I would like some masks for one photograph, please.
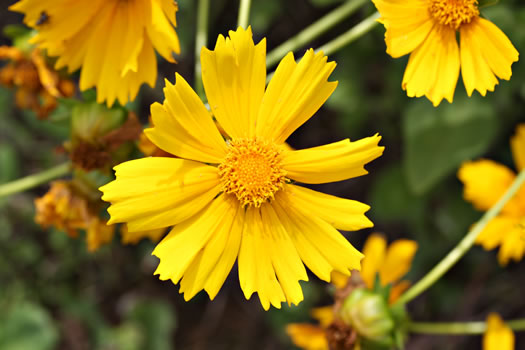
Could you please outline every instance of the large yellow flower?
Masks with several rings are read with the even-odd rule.
[[[402,87],[410,98],[425,96],[437,107],[444,98],[452,102],[455,88],[459,77],[460,67],[464,84],[469,97],[475,89],[484,97],[487,91],[492,91],[498,82],[497,78],[509,80],[511,76],[511,64],[518,60],[519,54],[505,34],[491,22],[481,17],[477,0],[373,0],[381,16],[380,21],[386,28],[385,40],[388,54],[395,58],[410,54],[409,60],[402,82]],[[460,42],[459,47],[456,37],[458,31]]]
[[[56,69],[67,67],[72,72],[82,67],[80,78],[80,89],[84,90],[97,86],[97,103],[105,101],[110,107],[117,99],[122,105],[135,98],[142,83],[154,86],[157,74],[155,50],[168,61],[175,62],[172,53],[180,51],[179,41],[173,26],[176,26],[175,14],[177,10],[177,4],[171,0],[21,0],[10,7],[11,10],[25,13],[24,23],[39,31],[32,41],[47,51],[48,55],[59,57],[56,63]]]
[[[506,265],[511,260],[520,261],[525,253],[525,186],[522,186],[516,195],[506,205],[498,216],[491,220],[477,238],[476,243],[482,245],[484,249],[490,250],[500,246],[498,258],[501,265]],[[482,160],[467,162],[462,165],[458,172],[458,177],[464,184],[464,198],[475,206],[479,210],[486,211],[492,207],[512,184],[516,176],[512,170],[505,166],[490,160],[482,159]],[[517,128],[516,134],[511,140],[511,146],[517,170],[521,172],[525,167],[525,124],[520,124]]]
[[[510,328],[505,324],[498,314],[492,313],[487,317],[487,329],[483,337],[483,350],[514,350],[515,344],[514,334]]]
[[[103,199],[110,202],[111,223],[127,222],[129,231],[147,230],[175,225],[169,235],[161,241],[152,253],[161,259],[156,273],[163,280],[180,281],[180,290],[187,301],[204,288],[211,298],[215,297],[237,258],[240,283],[247,299],[256,291],[264,308],[268,309],[270,304],[280,307],[282,301],[297,304],[304,298],[298,280],[308,280],[303,263],[322,279],[328,281],[333,270],[346,274],[352,269],[359,269],[362,256],[336,229],[356,230],[373,225],[363,214],[370,208],[361,203],[324,194],[296,185],[292,181],[314,184],[338,181],[366,174],[364,165],[382,154],[378,135],[353,142],[346,140],[302,150],[291,150],[283,145],[289,135],[311,117],[332,93],[338,83],[326,81],[336,65],[321,53],[309,50],[298,64],[290,52],[281,62],[266,90],[266,40],[254,45],[251,30],[239,29],[226,38],[219,36],[214,50],[202,49],[201,56],[204,87],[213,114],[228,136],[226,141],[221,135],[207,109],[184,79],[177,74],[175,86],[166,81],[164,104],[154,103],[151,108],[154,127],[145,131],[150,140],[160,148],[181,158],[152,157],[126,162],[116,167],[116,180],[102,188]]]

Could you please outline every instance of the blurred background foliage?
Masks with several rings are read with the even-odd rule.
[[[189,302],[184,302],[177,287],[152,275],[158,261],[150,255],[154,244],[146,240],[135,246],[122,246],[119,237],[93,254],[88,253],[84,239],[74,240],[58,230],[42,230],[34,221],[33,199],[44,194],[49,186],[42,186],[31,191],[0,200],[0,349],[19,350],[80,349],[294,349],[284,331],[286,323],[309,320],[309,308],[331,303],[331,287],[312,276],[311,281],[303,284],[305,299],[299,306],[264,312],[255,297],[247,302],[242,295],[235,268],[213,303],[203,292]],[[380,133],[386,150],[383,156],[368,166],[369,175],[344,182],[317,186],[320,190],[371,204],[369,216],[375,224],[374,231],[384,232],[390,240],[402,237],[418,240],[419,248],[409,279],[415,281],[431,268],[457,243],[480,214],[462,199],[462,187],[456,176],[457,167],[465,160],[486,157],[513,167],[508,141],[517,123],[525,121],[525,66],[521,60],[513,65],[513,76],[510,82],[503,81],[484,99],[475,92],[472,98],[467,97],[460,78],[453,104],[444,101],[437,109],[426,99],[409,99],[400,87],[407,57],[394,60],[385,53],[384,28],[378,25],[373,31],[331,57],[338,65],[331,78],[340,84],[322,110],[290,138],[290,145],[299,148],[314,146],[346,138],[356,139]],[[520,283],[525,275],[525,261],[503,268],[498,265],[495,254],[475,247],[443,279],[409,305],[412,319],[424,321],[452,321],[483,320],[490,311],[498,311],[505,319],[525,316],[525,301]],[[70,137],[71,106],[64,100],[47,121],[39,121],[34,113],[15,109],[12,90],[0,88],[0,184],[48,168],[67,159],[60,148]],[[253,2],[250,21],[256,42],[266,36],[270,50],[340,4],[342,0],[267,0]],[[138,99],[126,107],[136,112],[142,122],[147,123],[150,103],[163,100],[164,77],[173,82],[175,70],[192,82],[193,74],[196,1],[180,0],[178,18],[182,52],[175,66],[161,60],[156,88],[143,87]],[[520,0],[508,0],[482,10],[482,14],[501,27],[521,53],[525,52],[525,4]],[[480,349],[481,338],[473,336],[412,336],[406,349]],[[211,5],[209,47],[213,47],[216,36],[235,27],[238,2],[230,0],[213,0]],[[318,47],[349,28],[374,10],[372,3],[295,54],[299,58],[307,47]],[[15,1],[2,0],[0,12],[2,27],[21,23],[21,16],[7,11],[7,7]],[[360,249],[370,230],[346,235]],[[93,100],[93,91],[76,97]],[[1,45],[12,44],[6,35],[0,38]],[[525,344],[522,334],[517,339],[517,349]]]

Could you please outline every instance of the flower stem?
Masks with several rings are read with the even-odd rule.
[[[250,8],[251,4],[251,0],[240,0],[239,12],[238,17],[238,27],[241,27],[245,29],[247,28],[249,20]]]
[[[70,172],[70,164],[71,163],[67,162],[47,170],[4,184],[0,186],[0,198],[7,196],[30,189],[39,185],[47,182],[51,180],[62,176]]]
[[[462,322],[440,323],[412,322],[408,323],[407,328],[410,332],[414,333],[437,334],[473,334],[483,334],[486,329],[486,322],[479,321],[477,322]],[[514,331],[525,331],[525,319],[513,320],[505,321],[505,324]]]
[[[323,51],[325,55],[330,55],[334,53],[367,33],[372,29],[378,24],[377,20],[380,16],[378,12],[374,13],[349,30],[331,41],[318,48],[316,51]]]
[[[268,53],[266,61],[268,67],[273,66],[289,52],[294,51],[301,47],[325,32],[352,14],[364,4],[369,2],[369,0],[351,0],[344,3],[303,30],[293,37],[289,39]]]
[[[487,225],[502,209],[505,205],[515,194],[521,187],[525,180],[525,170],[522,170],[508,189],[504,194],[492,208],[486,212],[454,249],[429,272],[425,276],[409,289],[396,301],[395,305],[400,304],[405,304],[413,299],[430,287],[446,273],[472,246],[478,236]]]
[[[194,84],[197,94],[202,98],[204,95],[204,90],[202,80],[202,73],[200,59],[200,54],[202,47],[207,46],[208,34],[208,24],[209,4],[209,0],[198,0],[197,17],[197,26],[195,44],[195,77]]]

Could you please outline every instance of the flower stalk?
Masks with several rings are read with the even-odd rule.
[[[485,213],[482,217],[452,251],[442,260],[426,275],[409,289],[396,301],[395,305],[405,304],[412,300],[431,286],[437,281],[458,261],[459,261],[472,246],[478,236],[492,219],[499,214],[502,209],[506,204],[516,193],[525,181],[525,170],[522,170],[515,179],[510,187],[493,207]]]
[[[62,176],[67,174],[70,172],[71,166],[70,161],[41,172],[1,185],[0,186],[0,198],[4,197],[20,192],[27,190]]]
[[[350,0],[352,1],[347,1],[304,29],[296,35],[286,41],[268,53],[266,61],[268,67],[274,66],[277,62],[289,52],[296,50],[318,37],[354,13],[363,5],[369,2],[368,0]]]
[[[474,322],[460,322],[440,323],[418,322],[411,322],[407,324],[407,330],[413,333],[434,334],[444,334],[471,335],[482,334],[486,331],[487,325],[485,321],[476,321]],[[514,331],[525,331],[525,319],[518,319],[514,320],[505,321],[505,324]]]
[[[201,48],[207,45],[208,37],[208,26],[209,4],[209,0],[198,0],[197,17],[197,26],[195,44],[195,70],[194,85],[197,93],[200,97],[204,97],[204,90],[202,81],[201,77],[202,73],[200,58]]]

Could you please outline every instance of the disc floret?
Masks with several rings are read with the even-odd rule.
[[[457,30],[462,24],[469,23],[476,17],[479,16],[478,0],[430,0],[430,13],[435,20],[442,25],[448,26],[455,30]]]

